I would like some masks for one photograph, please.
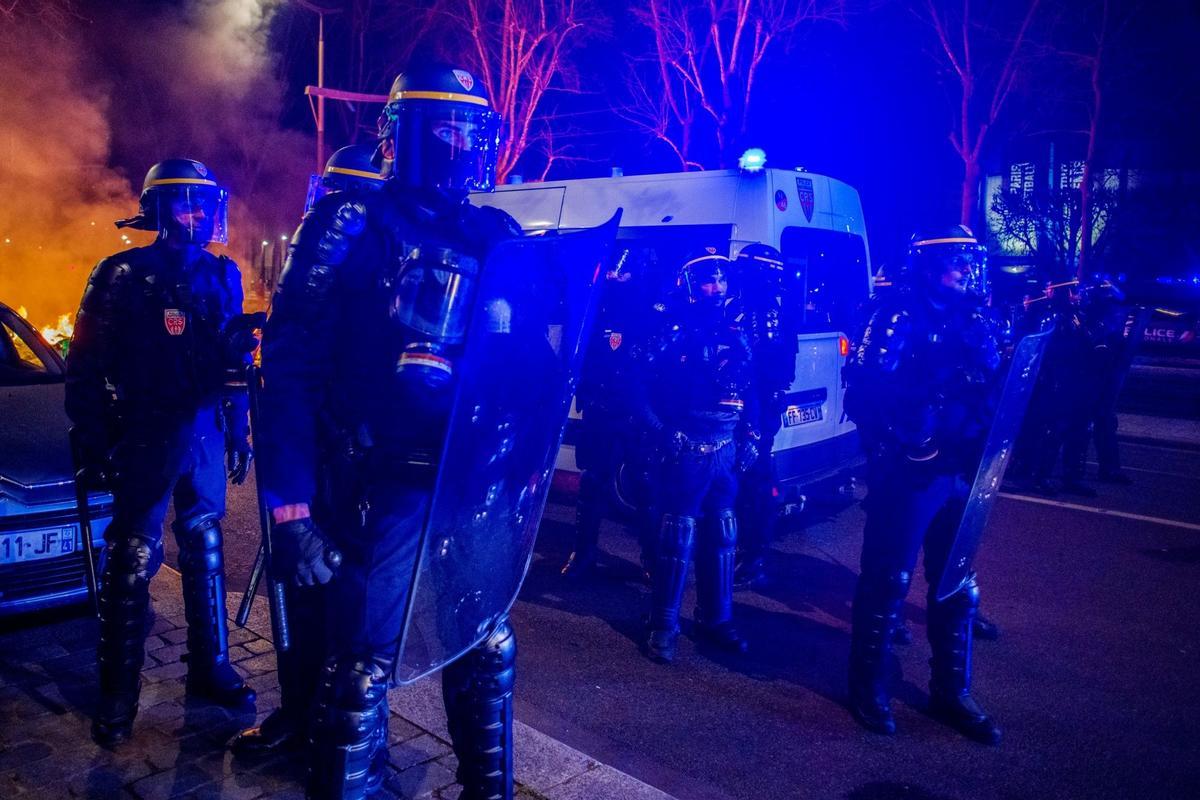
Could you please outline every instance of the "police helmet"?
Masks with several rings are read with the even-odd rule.
[[[734,272],[741,290],[755,292],[763,291],[777,293],[784,287],[786,276],[785,263],[780,251],[769,245],[762,243],[751,243],[741,248],[733,262]]]
[[[986,247],[979,242],[969,227],[963,225],[956,225],[943,228],[919,231],[910,240],[905,275],[909,283],[945,289],[955,293],[984,297],[988,294],[987,257]],[[959,277],[955,280],[951,270],[957,271]]]
[[[332,154],[328,160],[321,176],[311,176],[305,207],[306,214],[315,203],[327,194],[345,190],[372,191],[383,186],[384,179],[374,161],[376,147],[371,145],[350,145],[339,149]]]
[[[201,245],[213,242],[228,243],[227,213],[228,192],[218,184],[211,172],[203,163],[192,159],[172,158],[155,164],[147,173],[139,201],[139,212],[137,216],[115,222],[118,228],[130,227],[135,229],[157,231],[163,236]]]
[[[411,69],[397,76],[389,94],[389,100],[379,121],[380,150],[376,158],[384,177],[409,186],[435,188],[457,192],[490,191],[494,187],[496,162],[499,145],[500,117],[493,109],[484,85],[469,71],[440,64],[426,64]],[[384,158],[386,142],[391,142],[391,159]]]
[[[716,246],[702,246],[689,254],[680,268],[677,278],[677,288],[686,295],[690,303],[719,305],[726,297],[729,268],[732,261]]]

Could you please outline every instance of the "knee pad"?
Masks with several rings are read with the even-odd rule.
[[[163,551],[161,540],[145,534],[131,533],[125,537],[111,540],[107,543],[106,584],[114,589],[132,588],[137,584],[147,585],[163,563]]]
[[[172,526],[175,530],[180,548],[180,567],[185,570],[193,568],[210,573],[223,569],[223,536],[219,518],[212,514],[207,514],[184,521],[176,521]]]
[[[970,614],[976,611],[980,603],[981,595],[979,585],[973,572],[960,589],[942,601],[937,601],[935,594],[937,588],[930,586],[929,606],[931,610],[939,606],[948,610],[953,610],[960,614]]]
[[[732,548],[737,544],[738,530],[738,523],[735,511],[730,508],[718,510],[714,515],[716,534],[716,546],[720,549]]]
[[[321,692],[317,716],[317,728],[334,739],[338,743],[349,743],[358,741],[369,735],[379,724],[379,716],[386,707],[386,694],[390,677],[392,659],[378,654],[359,654],[331,657],[323,669]]]
[[[695,517],[664,514],[662,521],[659,536],[660,553],[664,554],[690,551],[695,541],[696,521]]]

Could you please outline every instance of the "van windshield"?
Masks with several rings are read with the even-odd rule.
[[[869,297],[869,274],[865,245],[862,237],[852,233],[802,227],[787,227],[781,237],[781,249],[787,269],[797,277],[799,293],[803,304],[803,332],[853,331],[862,306]]]

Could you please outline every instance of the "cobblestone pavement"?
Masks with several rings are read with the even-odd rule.
[[[264,602],[258,604],[247,628],[230,630],[231,659],[258,693],[257,713],[238,714],[185,697],[185,632],[178,575],[165,568],[152,584],[153,610],[139,711],[133,739],[113,753],[93,744],[88,731],[95,700],[95,621],[88,614],[20,622],[0,629],[0,798],[134,798],[156,800],[179,797],[236,800],[302,798],[303,762],[295,753],[253,763],[239,762],[226,750],[226,743],[237,731],[268,714],[279,703],[279,689]],[[442,719],[439,681],[428,680],[391,692],[390,772],[377,798],[452,800],[460,795],[453,778],[456,766]],[[610,797],[625,800],[671,800],[668,796],[519,723],[516,732],[518,799],[567,800]],[[230,595],[231,610],[241,596]]]

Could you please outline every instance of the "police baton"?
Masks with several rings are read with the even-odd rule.
[[[82,456],[81,435],[77,426],[73,426],[68,433],[72,460],[74,468],[74,486],[85,564],[85,574],[88,593],[95,614],[99,619],[100,613],[98,593],[99,589],[96,568],[97,563],[93,539],[88,489],[88,473]]]
[[[245,627],[257,589],[265,571],[268,578],[268,593],[273,641],[278,652],[286,652],[290,647],[290,634],[285,595],[285,583],[271,574],[273,523],[262,487],[261,458],[255,458],[254,463],[257,499],[262,539],[240,607],[235,620],[239,627]],[[259,433],[259,402],[261,387],[261,372],[258,366],[252,363],[246,369],[251,435]]]

